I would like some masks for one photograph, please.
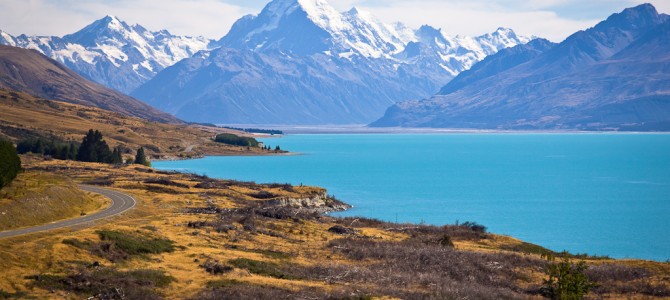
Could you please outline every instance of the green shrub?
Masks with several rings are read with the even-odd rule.
[[[96,231],[101,240],[114,243],[115,247],[130,255],[153,254],[157,254],[165,252],[173,252],[175,249],[174,242],[167,239],[155,238],[118,231]]]
[[[21,169],[21,162],[19,157],[14,146],[11,142],[4,140],[0,139],[0,188],[4,187],[16,178]]]
[[[230,145],[248,147],[259,147],[259,143],[255,138],[237,136],[233,134],[220,134],[215,137],[215,142],[222,143]]]
[[[542,289],[542,293],[546,298],[563,300],[582,299],[588,293],[590,289],[594,287],[594,284],[590,282],[584,271],[589,267],[582,261],[574,265],[566,256],[559,262],[553,262],[548,265],[546,272],[549,278],[544,280],[544,285]],[[550,262],[554,260],[554,257],[549,257]]]

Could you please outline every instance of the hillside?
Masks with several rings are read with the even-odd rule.
[[[102,209],[108,206],[107,200],[98,196],[92,196],[80,190],[74,182],[66,177],[40,172],[29,171],[21,173],[9,186],[0,189],[0,211],[3,215],[0,219],[0,231],[43,224],[64,219],[73,218]]]
[[[509,237],[488,233],[485,228],[475,223],[452,224],[441,227],[409,224],[396,224],[362,218],[337,219],[319,213],[345,208],[320,188],[211,179],[204,176],[157,171],[141,166],[113,167],[101,164],[51,160],[26,160],[25,169],[31,172],[44,172],[72,178],[77,181],[101,185],[133,196],[139,202],[135,209],[90,228],[58,231],[0,240],[0,296],[60,299],[79,299],[91,297],[114,299],[459,299],[541,299],[550,262],[540,255],[562,255]],[[585,277],[597,284],[588,295],[588,299],[660,299],[670,297],[670,266],[666,263],[635,260],[621,260],[564,254],[574,264],[585,260]]]
[[[229,146],[213,142],[212,138],[217,134],[226,132],[230,133],[243,134],[232,130],[197,125],[175,124],[167,124],[149,121],[135,117],[131,117],[97,108],[37,98],[27,94],[0,89],[0,136],[5,136],[14,141],[33,137],[56,138],[63,140],[80,142],[89,129],[96,129],[101,131],[106,141],[112,146],[120,145],[132,151],[136,150],[140,147],[144,147],[153,158],[166,158],[197,157],[205,154],[216,155],[236,154],[240,155],[251,154],[268,154],[261,149]]]
[[[389,108],[384,116],[371,126],[435,127],[490,129],[538,129],[670,131],[670,59],[667,52],[670,47],[670,18],[664,14],[659,14],[651,4],[644,4],[613,15],[592,28],[575,33],[556,46],[531,49],[527,47],[518,47],[519,56],[491,56],[473,67],[471,72],[464,72],[443,88],[440,93],[426,100],[399,103]]]
[[[176,117],[160,111],[140,101],[95,83],[89,81],[57,62],[33,50],[28,50],[20,48],[0,45],[0,88],[28,93],[42,98],[56,100],[93,107],[97,107],[130,116],[135,116],[149,120],[167,123],[182,123]]]

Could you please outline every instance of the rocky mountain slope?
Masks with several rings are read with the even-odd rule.
[[[206,49],[212,41],[202,37],[195,37],[175,36],[165,30],[153,32],[139,25],[130,25],[113,16],[107,16],[96,21],[77,32],[62,37],[50,36],[31,36],[21,35],[16,37],[0,30],[0,44],[36,50],[43,54],[56,60],[90,80],[125,93],[129,93],[143,83],[154,77],[158,72],[182,59],[189,57],[198,51]]]
[[[101,108],[130,116],[134,116],[149,120],[167,123],[183,123],[173,116],[158,110],[138,100],[85,79],[61,64],[35,51],[14,47],[0,45],[0,88],[23,92],[47,99],[51,99],[93,107]]]
[[[539,41],[510,49],[489,57],[473,67],[471,71],[462,73],[442,89],[440,93],[426,100],[402,102],[390,107],[383,118],[373,123],[372,126],[434,127],[497,129],[569,129],[592,130],[670,130],[670,18],[664,14],[659,14],[651,4],[644,4],[613,15],[593,28],[575,33],[560,44],[554,46]]]
[[[367,123],[379,117],[388,106],[398,101],[431,95],[456,75],[487,56],[504,48],[527,43],[531,38],[516,35],[512,30],[501,28],[492,33],[478,37],[450,37],[427,25],[414,31],[401,24],[387,25],[368,13],[355,9],[342,13],[337,11],[324,0],[276,0],[271,2],[257,15],[246,16],[237,21],[227,35],[213,44],[221,48],[201,52],[166,69],[131,94],[135,97],[186,120],[219,123],[329,124],[356,123]]]

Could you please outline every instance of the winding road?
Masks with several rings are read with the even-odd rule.
[[[80,189],[90,192],[100,194],[112,200],[112,205],[106,209],[92,214],[77,218],[58,221],[42,225],[0,232],[0,238],[5,238],[52,230],[70,227],[96,221],[118,215],[131,209],[136,205],[136,200],[131,196],[116,191],[93,186],[83,185],[79,185]]]

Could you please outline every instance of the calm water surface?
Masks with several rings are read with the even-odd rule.
[[[266,144],[277,145],[302,155],[274,157],[212,157],[196,160],[153,163],[156,168],[194,172],[215,177],[267,183],[274,182],[323,186],[338,198],[355,206],[352,210],[339,214],[372,217],[391,221],[438,224],[449,224],[459,221],[475,221],[488,227],[491,232],[509,235],[559,251],[563,250],[622,258],[631,257],[666,261],[670,255],[670,135],[660,134],[438,134],[434,135],[293,135],[278,139],[265,139]]]

